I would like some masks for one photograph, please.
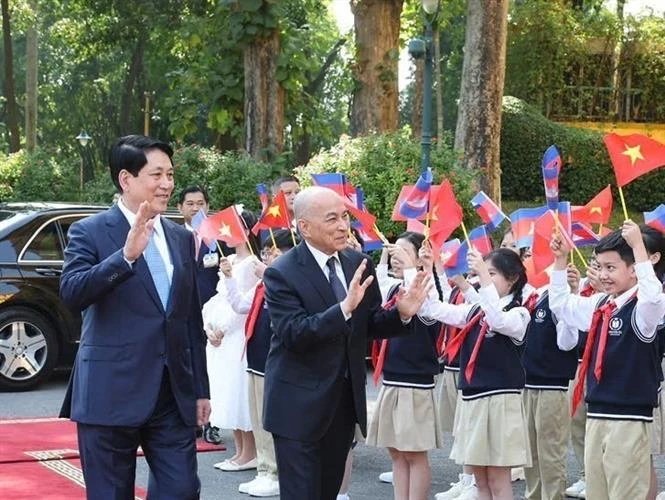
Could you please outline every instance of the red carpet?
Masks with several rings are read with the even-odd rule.
[[[51,418],[37,418],[33,419],[0,420],[0,464],[31,461],[49,460],[79,457],[77,441],[76,424],[67,419]],[[227,449],[222,445],[213,445],[198,439],[197,448],[198,452],[217,451],[223,451]]]
[[[34,418],[35,419],[0,420],[0,498],[5,499],[38,500],[74,500],[85,499],[85,490],[79,457],[77,441],[76,424],[67,419],[49,418]],[[223,445],[213,445],[197,439],[197,452],[222,451],[226,449]],[[136,499],[141,500],[145,498],[146,491],[137,487],[135,491]]]

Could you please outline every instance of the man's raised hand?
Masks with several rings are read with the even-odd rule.
[[[133,262],[139,258],[147,246],[153,230],[154,222],[154,217],[150,210],[150,205],[148,201],[142,201],[136,214],[136,218],[134,223],[127,235],[126,241],[123,250],[123,255],[128,261]]]
[[[396,305],[397,309],[402,320],[406,321],[416,314],[427,297],[432,286],[431,274],[424,271],[419,271],[416,276],[407,289],[401,287],[398,293]]]
[[[340,304],[343,313],[347,316],[351,314],[357,307],[362,300],[367,289],[373,281],[375,277],[371,276],[368,277],[361,283],[362,276],[368,263],[364,259],[357,268],[349,285],[347,296]]]

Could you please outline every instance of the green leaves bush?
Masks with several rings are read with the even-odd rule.
[[[560,195],[562,200],[568,200],[575,204],[583,204],[587,202],[608,184],[614,185],[615,209],[619,209],[615,178],[608,154],[602,139],[602,132],[574,128],[555,123],[547,119],[533,107],[514,97],[505,97],[503,105],[501,140],[502,196],[509,200],[526,200],[541,204],[544,200],[544,190],[541,169],[542,156],[549,145],[556,144],[562,156],[563,166],[560,178]],[[648,174],[628,185],[624,191],[627,204],[632,209],[641,211],[653,209],[665,200],[665,171],[661,170]]]
[[[405,230],[405,224],[390,221],[392,210],[402,185],[415,183],[420,173],[420,145],[411,139],[411,132],[407,127],[392,133],[379,134],[355,138],[343,136],[337,145],[321,152],[312,158],[307,166],[297,167],[295,171],[303,186],[311,185],[311,173],[338,172],[345,173],[353,185],[362,187],[365,193],[365,203],[371,213],[377,216],[380,229],[390,238]],[[472,210],[468,202],[472,195],[473,172],[454,168],[455,159],[449,138],[445,138],[440,147],[433,146],[431,160],[435,183],[440,183],[442,179],[448,178],[453,185],[458,200],[466,212],[465,219],[470,220]]]

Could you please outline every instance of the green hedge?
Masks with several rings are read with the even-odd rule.
[[[353,184],[364,189],[366,206],[379,220],[378,225],[387,237],[392,237],[405,230],[405,222],[397,223],[390,220],[392,210],[402,185],[415,183],[419,175],[421,147],[419,143],[412,140],[410,130],[405,128],[395,132],[355,138],[343,137],[337,145],[321,152],[312,158],[307,166],[295,168],[296,174],[304,186],[311,184],[310,173],[337,172],[345,173]],[[468,225],[474,216],[469,201],[473,195],[472,186],[474,179],[472,171],[454,169],[455,157],[448,137],[439,147],[432,146],[431,161],[435,183],[440,183],[443,178],[449,178],[453,184],[457,199],[466,212],[465,219]]]
[[[564,165],[560,177],[560,195],[562,200],[568,200],[575,204],[584,204],[608,184],[614,185],[615,210],[620,210],[614,175],[601,132],[575,128],[555,123],[547,119],[533,107],[514,97],[504,97],[501,137],[502,195],[507,200],[527,200],[541,204],[544,200],[544,190],[541,169],[542,154],[553,143],[559,148]],[[645,175],[632,183],[624,189],[627,205],[634,210],[651,210],[665,201],[665,169]]]

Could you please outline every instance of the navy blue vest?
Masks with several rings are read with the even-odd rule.
[[[510,337],[490,331],[488,331],[479,351],[473,377],[468,383],[465,376],[465,371],[485,318],[482,318],[471,330],[465,339],[460,350],[460,366],[459,387],[462,391],[463,399],[474,399],[504,393],[515,393],[519,394],[525,383],[525,374],[521,363],[518,343],[514,342]],[[481,312],[480,305],[474,305],[466,321],[471,320],[476,313]]]
[[[266,301],[264,300],[258,315],[254,328],[254,332],[250,340],[247,345],[247,371],[264,377],[266,362],[269,350],[272,333],[271,325]]]
[[[570,351],[563,351],[558,348],[556,325],[553,315],[549,307],[549,298],[547,290],[539,299],[532,314],[526,336],[526,343],[522,359],[526,375],[525,387],[532,389],[559,390],[566,391],[570,380],[574,378],[577,367],[578,353],[576,347]]]
[[[645,341],[635,327],[634,317],[637,301],[635,296],[613,314],[610,320],[601,379],[598,383],[594,374],[600,331],[594,340],[591,362],[587,374],[587,390],[586,401],[588,405],[587,416],[591,418],[653,421],[653,408],[658,406],[658,391],[660,379],[660,364],[658,336],[662,333],[662,327],[656,332],[656,336],[649,341]]]

